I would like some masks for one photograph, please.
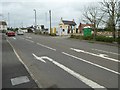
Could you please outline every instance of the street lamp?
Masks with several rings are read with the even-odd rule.
[[[51,30],[51,10],[49,10],[50,18],[50,32]]]
[[[36,29],[37,24],[36,17],[36,10],[34,8],[35,14],[35,31]]]
[[[8,26],[10,29],[10,13],[8,11]]]

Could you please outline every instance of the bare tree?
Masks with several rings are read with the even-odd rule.
[[[115,39],[116,37],[116,33],[115,35],[116,30],[116,26],[120,16],[119,17],[118,8],[118,0],[108,0],[110,1],[106,0],[103,0],[103,2],[101,2],[102,8],[102,12],[103,10],[104,14],[105,12],[108,17],[108,20],[105,21],[104,19],[103,22],[107,23],[109,23],[109,26],[113,34],[113,38]],[[109,21],[110,22],[108,22],[108,21]]]
[[[101,22],[103,17],[105,13],[101,13],[99,7],[100,6],[89,6],[91,7],[87,7],[87,8],[83,14],[83,15],[85,18],[85,20],[82,20],[87,23],[93,24],[94,36],[94,38],[97,34],[98,25],[99,27],[100,23]]]

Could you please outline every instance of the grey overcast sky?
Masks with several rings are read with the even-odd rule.
[[[1,1],[0,2],[0,20],[4,20],[8,21],[8,12],[9,14],[9,20],[10,24],[8,24],[12,27],[18,27],[25,26],[23,27],[34,25],[34,13],[33,9],[36,9],[37,13],[37,24],[39,25],[43,24],[48,27],[49,25],[49,10],[53,11],[52,12],[52,27],[54,27],[58,26],[61,17],[66,20],[70,20],[74,19],[78,26],[80,22],[82,22],[83,17],[82,14],[84,10],[85,7],[92,5],[94,5],[101,1],[102,0],[28,0],[3,0]]]

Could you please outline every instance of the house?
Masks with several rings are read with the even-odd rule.
[[[7,25],[6,21],[0,21],[0,32],[3,30],[7,30]]]
[[[46,27],[43,25],[37,25],[36,28],[36,30],[42,33],[48,33],[48,28],[44,28]]]
[[[93,24],[84,24],[80,23],[78,27],[79,34],[80,33],[82,33],[83,28],[86,27],[92,28],[93,26]]]
[[[71,33],[76,33],[76,24],[74,20],[74,18],[72,21],[64,20],[61,18],[61,20],[59,24],[59,28],[60,28],[58,32],[59,32],[60,35],[67,35]]]

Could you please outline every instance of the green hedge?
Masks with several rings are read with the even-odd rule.
[[[114,40],[114,38],[112,37],[98,36],[96,36],[95,39],[97,41],[108,42],[112,43]]]
[[[120,37],[119,37],[114,40],[119,43],[117,44],[120,44]]]
[[[120,43],[120,37],[119,37],[114,40],[114,38],[112,37],[100,36],[96,36],[95,39],[96,41],[107,42],[111,43],[115,41],[116,42]],[[93,36],[86,36],[88,37],[77,35],[71,35],[70,38],[73,38],[83,40],[93,40]]]
[[[75,35],[71,35],[70,38],[80,39],[89,40],[93,39],[93,36],[88,36],[84,37],[86,36]]]

